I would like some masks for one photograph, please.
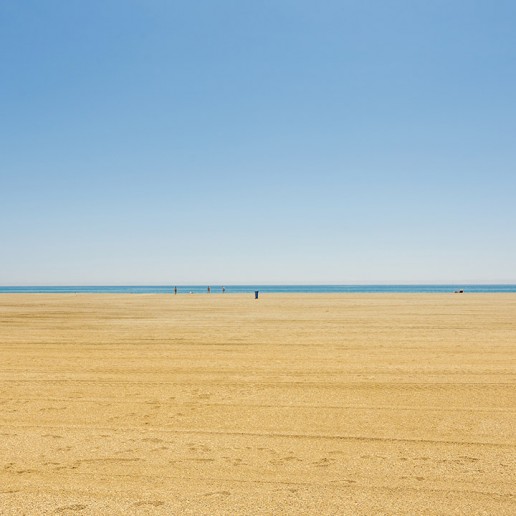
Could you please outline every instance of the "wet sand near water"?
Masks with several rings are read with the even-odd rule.
[[[516,294],[336,294],[262,295],[257,301],[250,295],[83,295],[0,294],[0,515],[100,514],[516,514]]]

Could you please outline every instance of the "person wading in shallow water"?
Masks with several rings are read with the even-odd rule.
[[[174,293],[176,296],[177,292],[177,287],[174,287]]]
[[[211,291],[211,289],[208,285],[207,289],[208,295]]]
[[[222,286],[222,293],[225,293],[225,288],[226,287]]]

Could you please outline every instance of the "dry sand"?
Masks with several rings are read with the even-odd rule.
[[[516,514],[515,475],[516,295],[264,295],[256,302],[251,295],[11,295],[0,295],[0,515],[95,514]]]

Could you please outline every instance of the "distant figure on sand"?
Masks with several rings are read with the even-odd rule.
[[[209,285],[207,288],[208,295],[211,291],[211,289]]]
[[[222,293],[225,293],[225,288],[226,287],[222,286]]]
[[[176,296],[177,292],[177,287],[174,287],[174,293]]]

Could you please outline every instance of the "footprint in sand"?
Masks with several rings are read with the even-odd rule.
[[[158,500],[154,501],[140,501],[133,504],[133,506],[137,507],[146,506],[146,505],[150,506],[157,507],[165,505],[165,502]]]
[[[312,463],[317,467],[327,467],[335,463],[335,459],[331,459],[324,457],[318,461]]]

